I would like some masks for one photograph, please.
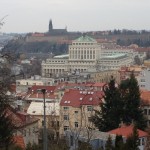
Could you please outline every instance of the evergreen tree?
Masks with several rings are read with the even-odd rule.
[[[134,126],[133,129],[133,133],[127,138],[126,145],[126,149],[131,150],[139,150],[138,146],[139,144],[139,140],[138,131],[136,126]]]
[[[122,112],[123,104],[120,98],[120,93],[119,89],[115,86],[115,80],[112,78],[108,85],[105,85],[103,89],[104,93],[104,102],[100,104],[100,111],[95,111],[95,115],[93,116],[91,120],[95,125],[95,126],[99,128],[100,131],[109,131],[113,129],[118,128],[119,124],[121,121],[122,116]]]
[[[112,139],[110,135],[109,136],[106,142],[105,146],[105,150],[113,150]]]
[[[4,93],[0,92],[0,147],[5,147],[6,150],[8,149],[9,145],[11,145],[13,142],[13,137],[14,127],[12,123],[12,120],[11,120],[9,115],[7,114],[6,110],[8,106],[7,104],[8,98]]]
[[[136,124],[138,128],[143,129],[146,127],[146,119],[144,117],[143,112],[140,106],[141,103],[140,92],[139,88],[138,83],[133,73],[133,71],[129,79],[128,79],[122,82],[120,86],[120,91],[122,92],[121,97],[121,98],[124,102],[124,108],[123,122],[129,124],[130,124],[134,121]]]
[[[115,144],[115,150],[123,150],[124,146],[122,135],[116,135]]]

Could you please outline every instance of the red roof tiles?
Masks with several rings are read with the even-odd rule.
[[[133,125],[129,125],[129,126],[124,125],[119,128],[109,131],[108,133],[120,135],[127,137],[131,135],[133,132]],[[138,129],[138,131],[139,137],[143,137],[147,136],[147,133],[143,131]]]
[[[33,117],[28,114],[24,112],[17,111],[11,107],[8,107],[6,110],[6,115],[10,117],[9,118],[13,121],[12,122],[15,126],[16,128],[20,128],[24,126],[26,126],[30,124],[32,124],[38,121],[38,119]]]
[[[60,105],[62,106],[66,106],[79,107],[82,105],[98,105],[102,102],[101,98],[102,99],[103,92],[99,91],[83,91],[75,89],[71,89],[67,91],[66,91],[63,97],[62,98]]]
[[[34,87],[33,85],[29,91],[31,93],[32,92],[37,93],[39,91],[37,90],[46,89],[47,92],[54,92],[54,91],[56,87],[57,86],[45,86],[35,85]]]
[[[150,102],[150,91],[146,90],[142,90],[141,93],[141,98],[144,103],[144,104],[148,104],[149,106]]]

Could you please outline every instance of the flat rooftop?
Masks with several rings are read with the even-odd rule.
[[[69,54],[65,54],[63,55],[59,55],[52,57],[55,58],[69,58]]]
[[[115,54],[107,56],[103,56],[102,59],[115,59],[119,58],[124,57],[127,55],[125,54],[119,53],[115,53]]]

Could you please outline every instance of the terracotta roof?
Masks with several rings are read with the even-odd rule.
[[[141,98],[145,105],[146,104],[150,104],[150,91],[146,90],[141,90]]]
[[[43,99],[43,93],[39,90],[46,89],[45,99],[51,99],[49,100],[54,99],[55,99],[54,91],[56,88],[56,86],[40,86],[36,85],[38,86],[32,86],[29,90],[25,97],[23,98],[26,100],[35,99],[39,100],[37,99]]]
[[[108,133],[120,135],[127,137],[131,135],[133,132],[133,125],[129,125],[129,126],[124,125],[119,128],[109,131]],[[139,129],[138,130],[139,137],[143,137],[147,136],[147,133]]]
[[[47,92],[54,92],[54,91],[56,87],[57,86],[44,86],[40,85],[42,86],[38,85],[35,85],[34,87],[33,85],[29,91],[31,93],[32,92],[37,93],[39,89],[41,90],[42,89],[46,89]]]
[[[43,33],[33,33],[32,36],[41,37],[45,36],[44,35]]]
[[[95,87],[102,87],[107,83],[96,82],[96,83],[91,86]]]
[[[16,145],[20,147],[24,150],[25,150],[25,145],[24,140],[22,136],[14,136],[13,138]]]
[[[149,46],[148,48],[140,47],[139,48],[135,48],[136,51],[141,52],[145,52],[150,51],[150,50]]]
[[[20,128],[24,126],[26,126],[30,124],[34,123],[38,121],[38,119],[33,117],[28,114],[24,112],[17,111],[13,108],[12,107],[8,107],[6,110],[6,115],[10,117],[9,118],[13,121],[12,122],[16,128]]]
[[[84,87],[88,84],[84,83],[74,83],[62,82],[64,83],[59,83],[56,87],[55,91],[63,89],[61,90],[64,90],[68,88],[73,88],[73,89],[77,87]]]
[[[102,99],[103,92],[99,91],[83,91],[76,89],[69,89],[71,90],[67,89],[69,90],[65,92],[63,97],[62,98],[60,105],[62,106],[66,106],[79,107],[82,105],[98,105],[102,102],[101,98]]]
[[[32,93],[34,94],[29,94],[27,100],[34,99],[38,99],[36,100],[40,99],[43,99],[43,94],[41,93]],[[54,99],[55,99],[55,97],[54,93],[46,93],[45,95],[45,99],[51,99],[49,100]]]

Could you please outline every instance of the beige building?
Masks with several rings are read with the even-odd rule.
[[[79,131],[83,128],[95,128],[93,123],[90,122],[90,119],[93,114],[94,116],[94,109],[99,109],[99,105],[102,101],[102,92],[100,91],[93,91],[89,90],[83,91],[75,89],[71,89],[67,91],[66,91],[61,101],[60,106],[60,136],[63,136],[65,131],[68,130],[74,130]]]
[[[132,56],[128,54],[129,52],[120,53],[120,50],[118,55],[118,51],[114,52],[114,50],[108,52],[101,49],[102,45],[100,44],[94,39],[90,37],[86,36],[82,36],[77,39],[72,41],[72,42],[69,46],[69,54],[57,56],[51,59],[47,59],[47,60],[42,62],[42,76],[50,77],[53,74],[58,75],[60,74],[73,73],[77,71],[80,73],[80,72],[84,72],[93,67],[98,66],[99,69],[114,69],[112,70],[118,69],[122,66],[126,66],[132,64],[133,60],[133,56]]]
[[[150,67],[150,60],[145,60],[144,62],[144,66],[149,67]]]
[[[28,143],[34,144],[38,144],[39,143],[38,138],[38,132],[39,134],[38,125],[38,119],[34,117],[32,117],[28,114],[24,112],[18,111],[17,112],[14,108],[10,107],[9,107],[7,111],[7,114],[10,115],[12,122],[13,123],[15,127],[14,136],[19,136],[23,137],[24,143],[26,147]]]
[[[52,86],[54,83],[54,79],[50,78],[42,78],[42,77],[38,75],[33,75],[35,76],[31,76],[31,78],[25,79],[16,80],[16,91],[17,93],[21,92],[25,92],[28,91],[28,87],[29,88],[36,85],[43,86]]]
[[[108,83],[110,80],[112,75],[113,77],[117,83],[120,83],[120,72],[119,74],[118,70],[104,70],[102,71],[90,73],[90,79],[89,77],[88,81],[95,82],[101,82]]]
[[[60,104],[58,102],[54,103],[56,102],[52,102],[50,103],[46,103],[46,126],[49,132],[50,131],[52,135],[53,132],[53,135],[57,135],[58,137],[59,131],[59,120]],[[44,112],[43,102],[31,102],[31,103],[27,111],[27,113],[34,117],[38,118],[38,128],[41,129],[42,129],[43,125],[42,124],[43,120],[43,116]]]

